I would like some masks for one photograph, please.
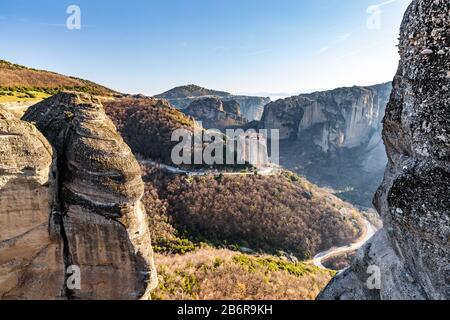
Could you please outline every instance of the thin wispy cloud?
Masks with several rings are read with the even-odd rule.
[[[338,36],[332,42],[333,45],[335,45],[346,42],[347,41],[351,38],[352,34],[353,33],[346,33]],[[326,45],[320,48],[316,53],[320,55],[323,54],[330,50],[331,43],[330,45]]]
[[[397,0],[390,0],[377,4],[373,5],[373,7],[378,7],[378,8],[383,6],[399,1]]]
[[[321,48],[317,51],[318,54],[322,54],[326,52],[330,49],[329,46],[325,46]]]
[[[211,53],[222,53],[230,51],[230,48],[229,48],[225,46],[217,46],[211,49]]]
[[[357,56],[361,54],[379,47],[383,46],[383,42],[376,42],[378,43],[371,44],[371,45],[359,48],[360,49],[350,51],[343,55],[337,58],[338,61],[344,60],[351,57]]]
[[[342,43],[348,40],[352,35],[352,33],[347,33],[340,35],[335,39],[334,43],[336,43],[337,44]]]
[[[2,40],[9,45],[2,47],[3,56],[31,65],[47,65],[52,69],[60,69],[62,58],[73,55],[73,48],[69,45],[42,45],[42,38],[61,36],[60,41],[64,43],[75,41],[79,50],[92,52],[92,58],[83,60],[86,65],[82,70],[84,78],[92,78],[124,92],[142,91],[146,94],[156,93],[192,78],[192,70],[199,70],[202,78],[195,81],[233,92],[267,92],[271,96],[278,96],[277,92],[294,93],[298,90],[321,89],[337,87],[355,80],[357,74],[361,78],[360,82],[371,83],[385,75],[386,80],[393,76],[398,60],[397,49],[395,45],[400,24],[409,0],[371,0],[362,5],[360,0],[346,0],[346,10],[342,10],[342,1],[283,0],[287,3],[282,6],[273,1],[265,1],[256,14],[252,5],[239,6],[240,15],[247,17],[238,23],[233,19],[217,19],[217,12],[223,12],[227,17],[236,11],[234,5],[225,1],[189,1],[189,15],[176,19],[164,19],[164,15],[173,16],[175,3],[183,4],[183,0],[165,1],[141,1],[138,13],[128,6],[108,6],[108,14],[102,14],[105,5],[100,1],[79,1],[83,14],[81,32],[67,30],[66,22],[71,16],[63,4],[54,10],[47,9],[55,0],[40,0],[27,2],[27,10],[14,5],[14,1],[6,1],[0,10],[1,30],[8,21],[15,32],[2,32]],[[168,41],[179,57],[189,61],[189,67],[181,68],[178,73],[163,72],[160,78],[148,77],[148,73],[156,67],[160,70],[173,68],[174,54],[164,55],[154,48],[168,46]],[[370,4],[381,6],[386,15],[382,22],[383,32],[368,29],[365,23],[372,14],[365,11]],[[115,37],[126,37],[127,42],[138,43],[140,52],[145,53],[146,63],[136,59],[136,50],[117,50],[117,43],[108,40]],[[108,52],[108,61],[117,61],[117,70],[127,70],[130,74],[125,78],[111,76],[112,72],[104,62],[104,52]],[[373,67],[368,73],[358,70],[342,74],[341,70],[346,64],[350,66],[367,64]],[[381,55],[373,54],[374,50],[368,52],[364,47],[383,40]],[[25,42],[30,47],[40,47],[41,55],[21,51]],[[81,74],[76,64],[68,63],[65,73]],[[151,12],[163,14],[157,19],[150,19]],[[312,13],[321,17],[321,24],[311,17]],[[110,19],[120,17],[120,23],[112,23]],[[342,55],[342,63],[332,63]],[[84,21],[93,23],[88,30]],[[212,63],[206,63],[203,57],[209,58]],[[222,77],[216,78],[219,69]],[[142,35],[149,35],[143,42]],[[315,30],[310,35],[307,30]],[[270,77],[260,76],[269,73]],[[102,38],[102,45],[97,45]],[[187,51],[184,56],[180,51]]]
[[[62,28],[67,28],[67,24],[65,23],[44,23],[40,22],[42,23],[37,23],[35,24],[41,26],[45,27]],[[82,28],[88,28],[93,27],[93,25],[82,24]]]
[[[252,51],[245,54],[247,56],[254,56],[261,55],[272,52],[274,50],[270,48],[266,49],[259,50],[253,51]]]
[[[60,23],[36,23],[41,26],[54,27],[66,27],[66,24]]]

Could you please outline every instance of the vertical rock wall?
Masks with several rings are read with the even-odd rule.
[[[351,268],[336,278],[321,295],[321,299],[450,299],[450,32],[450,2],[446,0],[414,0],[407,11],[402,24],[399,49],[401,58],[390,101],[387,107],[384,125],[383,136],[389,159],[384,180],[375,197],[374,202],[384,221],[385,227],[358,255]],[[366,282],[370,276],[367,271],[370,265],[380,267],[381,285],[379,289],[369,289]]]
[[[55,182],[52,170],[53,150],[42,134],[31,124],[15,119],[12,114],[0,109],[0,299],[51,299],[63,296],[64,277],[63,248],[61,238],[58,231],[59,227],[51,209],[55,187]]]

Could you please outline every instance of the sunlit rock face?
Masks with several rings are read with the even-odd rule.
[[[311,93],[276,101],[266,106],[266,110],[262,120],[264,127],[268,129],[281,129],[280,139],[301,139],[306,136],[314,140],[317,145],[325,152],[342,148],[354,148],[366,143],[378,132],[381,132],[381,123],[391,88],[390,83],[371,87],[362,87],[342,88],[330,91]]]
[[[202,98],[195,100],[185,109],[182,111],[187,115],[192,116],[196,121],[201,121],[204,128],[223,130],[227,128],[239,127],[247,123],[247,120],[241,115],[240,106],[235,100],[223,101],[218,98],[213,97],[209,98]]]
[[[106,115],[100,102],[88,95],[77,93],[66,92],[54,96],[30,108],[24,116],[24,120],[34,123],[50,142],[57,155],[57,195],[54,207],[61,219],[61,233],[64,243],[64,261],[66,266],[76,265],[81,268],[81,289],[64,291],[66,297],[76,299],[127,299],[148,298],[150,289],[156,285],[156,279],[153,257],[145,211],[140,201],[144,191],[140,168],[130,149],[123,141],[112,122]]]
[[[279,129],[281,142],[280,147],[281,160],[282,165],[305,176],[313,182],[339,190],[350,190],[341,194],[343,198],[361,206],[369,207],[374,193],[382,178],[387,160],[381,137],[382,121],[391,90],[391,83],[367,87],[360,87],[342,88],[329,91],[311,93],[276,101],[267,105],[262,119],[261,126],[266,129]]]
[[[31,124],[18,120],[10,113],[0,108],[0,299],[51,299],[62,297],[64,282],[64,269],[62,240],[58,233],[59,225],[56,217],[52,212],[52,205],[55,188],[52,148],[43,135]]]
[[[240,111],[242,116],[249,121],[257,121],[261,120],[264,112],[264,108],[267,104],[271,102],[271,99],[267,97],[262,97],[242,96],[233,95],[226,97],[221,98],[224,102],[232,100],[236,101],[240,106]]]
[[[154,97],[168,100],[172,105],[181,110],[188,108],[190,104],[199,99],[203,99],[212,98],[219,99],[223,102],[234,101],[240,105],[240,114],[248,121],[259,121],[263,114],[265,105],[271,102],[271,99],[267,97],[247,96],[241,95],[233,95],[227,92],[220,91],[203,88],[195,85],[187,85],[185,86],[177,87]]]
[[[374,202],[384,221],[386,227],[363,248],[349,270],[337,277],[321,295],[321,299],[391,299],[450,299],[450,207],[449,203],[450,185],[450,51],[450,38],[448,32],[450,21],[450,3],[446,0],[425,1],[415,0],[409,7],[402,23],[399,49],[401,58],[390,101],[387,107],[384,123],[383,136],[389,160],[384,180],[375,197]],[[381,272],[381,284],[379,290],[369,290],[366,283],[368,277],[366,266],[377,265]]]

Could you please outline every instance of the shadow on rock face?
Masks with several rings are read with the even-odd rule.
[[[63,245],[64,268],[74,265],[80,267],[81,277],[81,288],[72,289],[64,288],[63,297],[71,299],[128,299],[149,298],[149,292],[156,284],[156,277],[150,238],[145,210],[140,202],[144,191],[140,168],[130,149],[124,142],[98,100],[86,94],[71,92],[63,92],[33,106],[25,113],[23,120],[33,123],[49,141],[55,151],[56,159],[54,200],[51,208],[56,213]]]
[[[403,20],[399,47],[401,58],[392,93],[386,112],[383,135],[389,160],[384,180],[375,197],[374,202],[384,221],[385,228],[363,248],[348,271],[338,276],[320,295],[318,299],[370,299],[375,297],[381,299],[450,299],[450,208],[449,204],[450,184],[450,89],[449,71],[450,39],[447,34],[450,23],[450,3],[446,0],[427,1],[414,0],[408,9]],[[377,266],[380,271],[380,287],[375,291],[367,289],[368,270],[359,266]]]

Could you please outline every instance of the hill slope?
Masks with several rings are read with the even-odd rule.
[[[195,85],[191,84],[190,85],[180,86],[167,91],[161,94],[155,96],[155,98],[166,99],[168,100],[173,99],[180,99],[196,97],[209,96],[215,96],[222,97],[229,96],[231,93],[226,92],[208,89]]]
[[[117,93],[112,90],[90,81],[63,75],[53,72],[43,70],[39,70],[30,68],[3,60],[0,60],[0,91],[7,92],[13,92],[19,89],[26,92],[27,91],[44,92],[48,94],[54,94],[63,90],[69,90],[83,92],[98,95],[103,95],[108,96]]]
[[[106,112],[115,124],[124,139],[131,148],[134,153],[146,158],[165,163],[171,164],[171,152],[173,148],[178,142],[171,141],[172,132],[177,129],[185,129],[192,131],[194,127],[194,122],[180,111],[172,107],[167,101],[150,98],[136,98],[126,97],[106,100],[103,102]]]

